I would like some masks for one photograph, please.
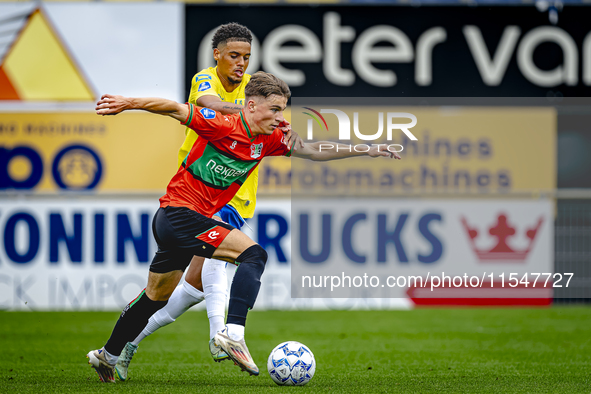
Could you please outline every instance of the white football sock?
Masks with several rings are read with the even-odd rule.
[[[234,324],[227,324],[226,326],[228,330],[228,336],[232,339],[236,341],[242,340],[244,337],[245,327],[240,325]]]
[[[145,338],[160,328],[165,326],[173,322],[181,315],[193,306],[204,300],[204,293],[195,288],[186,282],[184,280],[181,285],[177,286],[165,306],[151,316],[146,326],[140,334],[135,339],[132,344],[137,346]]]
[[[227,299],[227,294],[228,282],[227,284],[226,262],[213,259],[205,259],[202,270],[202,282],[205,295],[207,312],[210,324],[210,339],[214,337],[216,333],[224,328],[225,314]]]

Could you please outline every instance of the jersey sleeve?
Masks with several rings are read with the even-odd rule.
[[[217,90],[219,82],[208,73],[202,72],[197,74],[193,77],[189,99],[189,103],[197,104],[198,99],[204,96],[210,95],[214,96],[219,97]]]
[[[231,133],[233,129],[232,122],[229,122],[224,115],[206,107],[200,107],[190,103],[188,103],[189,107],[189,115],[185,122],[180,123],[193,130],[201,137],[211,141],[217,140],[223,138]]]
[[[272,143],[271,143],[268,151],[264,156],[285,156],[290,157],[292,153],[293,149],[293,145],[289,147],[283,143],[284,134],[277,128],[271,136]]]

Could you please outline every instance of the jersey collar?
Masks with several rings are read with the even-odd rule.
[[[244,127],[251,142],[254,141],[255,137],[253,137],[252,133],[248,124],[244,116],[244,110],[241,110],[239,114],[240,114],[240,118]]]

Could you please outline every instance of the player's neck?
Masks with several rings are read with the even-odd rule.
[[[257,127],[252,116],[251,112],[244,109],[242,111],[244,118],[253,137],[264,133],[263,132],[259,127]]]
[[[240,86],[240,83],[231,82],[228,78],[223,76],[220,72],[218,68],[216,66],[216,73],[225,91],[229,93],[233,92],[234,90]]]

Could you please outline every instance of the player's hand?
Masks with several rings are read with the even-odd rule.
[[[286,146],[290,148],[290,150],[292,146],[295,151],[299,148],[297,147],[302,148],[304,147],[304,143],[300,136],[296,132],[290,131],[289,133],[285,135],[284,139]]]
[[[113,95],[105,94],[101,98],[97,103],[95,110],[98,115],[115,115],[127,109],[131,108],[131,103],[129,98],[117,95]]]
[[[304,148],[304,143],[300,136],[296,133],[292,131],[291,126],[289,122],[285,120],[279,124],[278,128],[284,133],[284,137],[283,142],[286,146],[290,148],[293,146],[295,151],[299,148],[297,147]]]
[[[401,159],[401,156],[396,152],[391,152],[388,150],[386,145],[382,144],[378,145],[371,145],[370,150],[369,148],[368,155],[371,157],[387,157],[397,159]]]

